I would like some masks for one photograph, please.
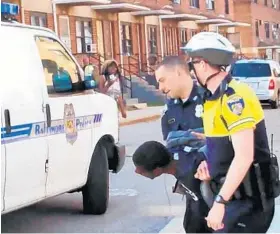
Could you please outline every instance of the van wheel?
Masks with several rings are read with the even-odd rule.
[[[276,109],[280,106],[279,105],[280,100],[279,102],[280,97],[280,93],[278,93],[278,94],[275,101],[271,101],[271,107],[272,109]]]
[[[109,175],[108,162],[107,153],[105,147],[100,144],[98,144],[93,154],[90,165],[89,169],[87,182],[85,186],[84,186],[82,190],[83,200],[83,209],[85,214],[93,214],[100,215],[105,213],[107,209],[108,205],[109,195]]]

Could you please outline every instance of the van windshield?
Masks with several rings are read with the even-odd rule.
[[[262,77],[271,76],[271,72],[269,64],[263,63],[235,63],[232,68],[231,73],[233,77]]]

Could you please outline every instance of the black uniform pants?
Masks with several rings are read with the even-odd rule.
[[[242,212],[240,207],[244,207],[244,214],[239,217],[238,212],[234,209],[227,211],[227,216],[224,221],[225,227],[224,229],[215,231],[209,228],[208,227],[205,218],[208,214],[209,208],[202,198],[198,201],[195,201],[187,196],[186,203],[186,209],[184,217],[183,225],[186,233],[266,233],[271,225],[274,216],[275,204],[274,199],[269,200],[268,203],[269,209],[265,211],[258,209],[253,208],[246,212],[246,204],[242,204],[242,202],[233,207]]]
[[[245,211],[244,213],[238,217],[238,213],[245,207],[244,211],[248,203],[241,201],[236,201],[236,205],[235,208],[228,212],[227,216],[224,220],[225,228],[221,230],[215,231],[215,233],[266,233],[270,226],[274,216],[275,204],[274,199],[268,200],[268,207],[269,207],[267,211],[263,211],[262,209],[253,208],[248,210],[248,212]]]
[[[207,227],[207,223],[205,219],[205,217],[207,217],[209,210],[208,206],[207,205],[204,201],[203,199],[196,201],[191,198],[187,196],[186,199],[186,209],[184,217],[183,226],[185,230],[186,233],[211,233],[211,230]]]

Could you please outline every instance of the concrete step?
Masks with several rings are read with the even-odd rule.
[[[147,83],[137,83],[139,82],[133,84],[136,85],[134,84],[138,85],[140,87],[153,91],[153,90],[157,90],[154,85],[150,85]]]
[[[148,84],[148,83],[145,78],[146,77],[141,77],[144,79],[142,79],[139,77],[131,77],[131,82],[142,83]]]
[[[137,104],[139,103],[138,98],[129,98],[127,99],[126,100],[126,105],[130,105]]]
[[[137,103],[139,104],[135,104],[127,106],[126,107],[127,112],[128,111],[137,110],[144,109],[148,107],[147,103]]]
[[[124,100],[129,99],[131,98],[130,95],[131,94],[126,93],[123,94],[123,99],[126,99]]]
[[[132,105],[138,109],[143,109],[147,107],[147,103],[139,103]]]

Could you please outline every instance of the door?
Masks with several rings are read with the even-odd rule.
[[[67,48],[71,51],[71,44],[70,33],[69,18],[66,16],[59,16],[59,33],[61,41],[62,41]]]
[[[6,172],[5,167],[6,169],[6,156],[5,145],[3,141],[2,140],[2,130],[4,126],[3,127],[2,114],[1,116],[1,148],[1,211],[5,210],[4,209],[4,196],[5,190],[4,192],[5,186]],[[1,114],[2,112],[2,107],[1,109]]]
[[[97,33],[97,39],[98,49],[98,53],[101,55],[100,60],[101,58],[101,63],[105,62],[104,61],[105,52],[104,47],[104,39],[103,28],[102,21],[98,20],[96,21]]]
[[[78,187],[86,180],[88,164],[92,154],[91,150],[92,140],[91,124],[94,117],[91,113],[92,108],[88,93],[93,91],[84,91],[76,64],[62,45],[55,39],[38,36],[36,42],[38,50],[37,53],[40,57],[42,61],[41,68],[44,72],[45,76],[45,84],[44,105],[49,105],[51,125],[47,133],[48,137],[49,153],[48,169],[47,188],[47,196],[54,195],[68,191]]]
[[[33,42],[33,37],[28,30],[23,28],[2,26],[1,49],[5,59],[1,59],[0,80],[0,99],[2,102],[2,107],[1,114],[4,126],[1,130],[1,151],[3,152],[2,144],[5,143],[6,163],[6,180],[4,189],[5,209],[8,210],[36,201],[45,197],[45,190],[46,178],[45,165],[48,153],[47,148],[47,141],[42,133],[40,136],[36,130],[38,125],[45,125],[45,113],[42,105],[43,103],[42,92],[40,80],[42,73],[39,68],[40,62],[35,55],[36,48]],[[13,38],[20,38],[20,40],[10,40]],[[11,125],[11,132],[8,130]]]

